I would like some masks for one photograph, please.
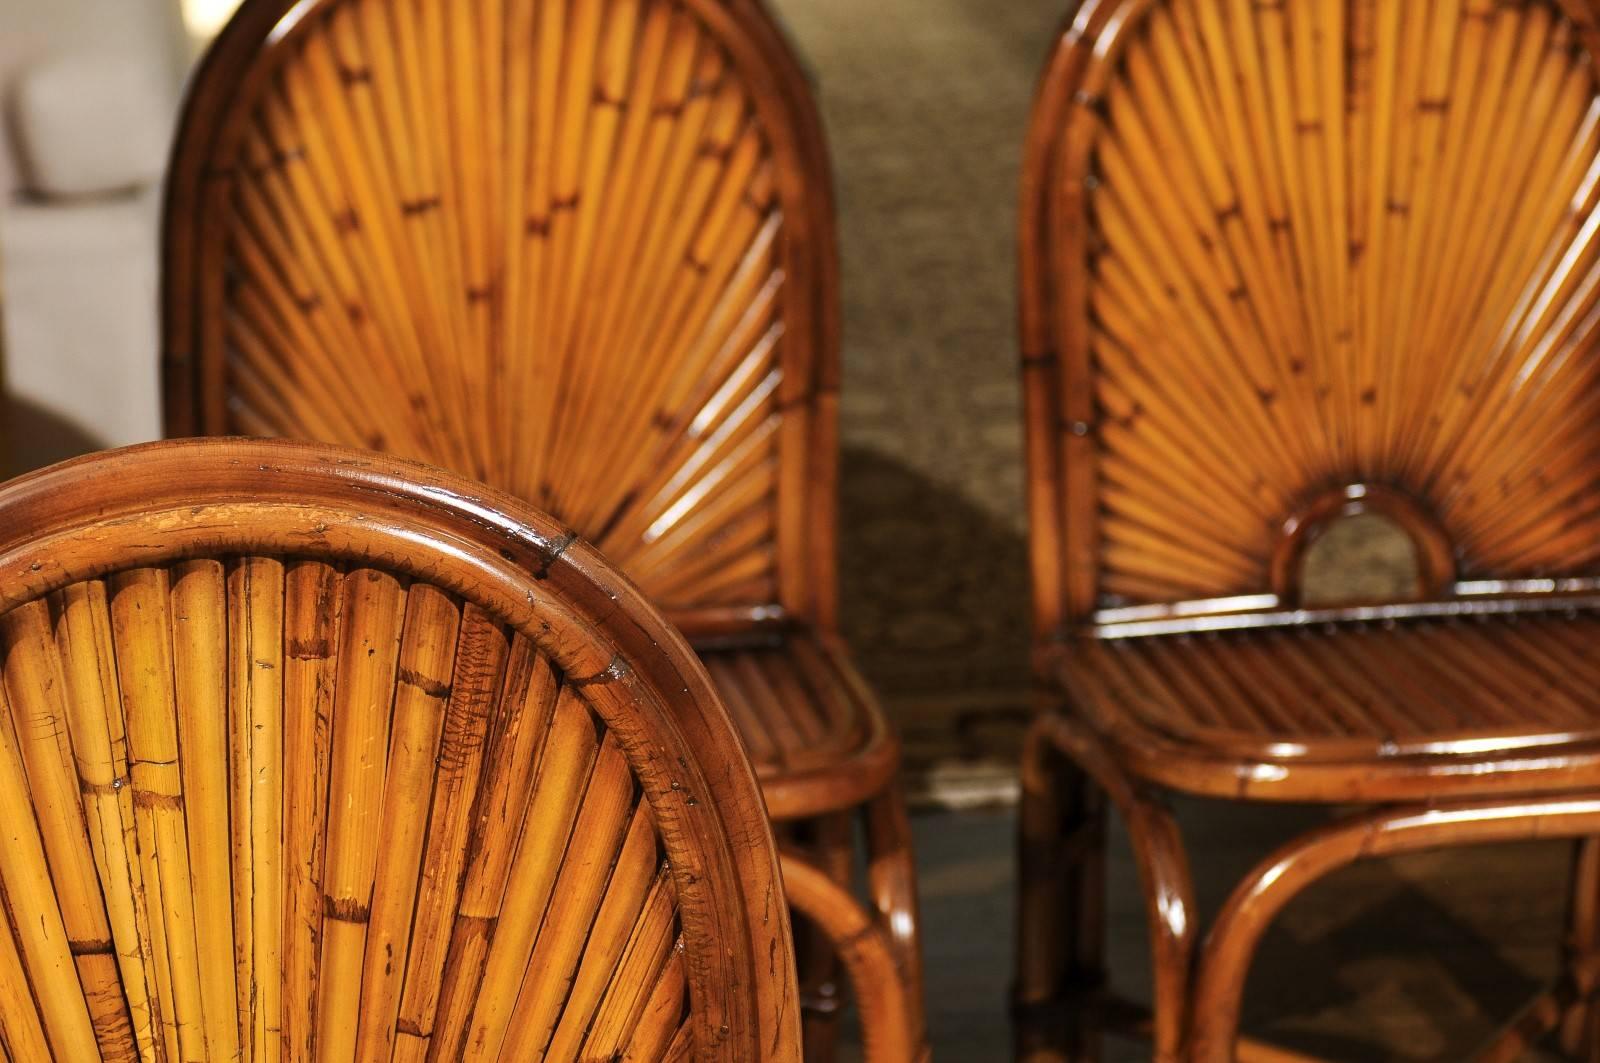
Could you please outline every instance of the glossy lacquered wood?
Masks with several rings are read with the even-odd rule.
[[[9,918],[0,937],[0,1037],[10,1059],[385,1059],[800,1059],[797,990],[776,850],[738,737],[693,652],[643,597],[592,549],[522,502],[423,466],[321,445],[222,440],[156,444],[79,459],[0,487],[0,790],[7,841],[0,865]]]
[[[1600,288],[1600,95],[1594,78],[1595,12],[1587,0],[1529,2],[1087,0],[1072,12],[1041,81],[1027,146],[1021,209],[1021,298],[1040,714],[1025,751],[1019,1001],[1020,1050],[1031,1059],[1094,1058],[1096,1023],[1119,1009],[1064,1007],[1102,993],[1103,823],[1108,804],[1127,820],[1140,860],[1156,965],[1155,1058],[1286,1058],[1237,1036],[1237,999],[1259,929],[1281,903],[1318,875],[1367,851],[1352,840],[1393,831],[1409,848],[1594,829],[1563,800],[1589,801],[1600,782],[1595,612],[1600,584]],[[1159,795],[1166,788],[1219,797],[1380,804],[1379,810],[1303,841],[1242,886],[1203,946],[1182,837]],[[1384,517],[1412,542],[1416,578],[1392,600],[1323,605],[1305,593],[1306,554],[1335,521],[1357,513]],[[1561,1025],[1568,1048],[1591,1050],[1592,931],[1574,930],[1570,979],[1497,1044],[1504,1059],[1538,1026]],[[1575,875],[1574,919],[1582,924],[1597,884],[1593,858]]]
[[[289,436],[365,446],[431,461],[531,501],[595,544],[703,647],[756,757],[770,811],[781,819],[904,815],[894,781],[899,745],[835,633],[838,299],[831,183],[820,125],[807,83],[776,25],[756,0],[246,0],[197,70],[180,124],[165,204],[164,295],[167,433]],[[909,1032],[885,1044],[921,1043],[913,893],[858,909],[889,962],[858,970],[899,970]],[[833,979],[808,971],[808,1005],[830,999]],[[829,1023],[820,1019],[808,1051],[826,1060]],[[847,873],[832,847],[816,842],[811,859]],[[910,883],[910,850],[868,855],[900,862]],[[828,833],[803,823],[791,841]]]

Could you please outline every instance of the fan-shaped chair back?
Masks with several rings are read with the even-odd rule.
[[[1385,514],[1409,533],[1418,551],[1419,597],[1554,588],[1554,577],[1593,577],[1600,568],[1600,302],[1600,102],[1595,79],[1596,32],[1588,2],[1461,0],[1088,0],[1075,12],[1041,85],[1030,136],[1022,213],[1022,280],[1038,624],[1042,633],[1101,609],[1216,599],[1187,611],[1297,605],[1300,554],[1334,516],[1363,509]]]
[[[602,549],[681,623],[725,626],[790,614],[825,623],[832,619],[836,320],[831,191],[817,118],[792,54],[755,0],[247,0],[198,71],[184,112],[169,185],[165,234],[167,434],[283,435],[357,445],[430,461],[515,494],[557,515]]]
[[[425,468],[338,449],[268,441],[156,444],[61,465],[0,488],[0,888],[0,1039],[10,1060],[685,1059],[798,1060],[793,958],[771,837],[752,772],[699,664],[678,635],[592,549],[517,502]]]

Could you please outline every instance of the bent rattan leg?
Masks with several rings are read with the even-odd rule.
[[[920,930],[920,913],[916,888],[916,870],[909,821],[903,796],[897,785],[891,785],[868,805],[865,811],[868,884],[881,921],[895,950],[900,978],[905,988],[913,1037],[920,1042],[926,1040]]]
[[[864,1053],[867,1063],[920,1063],[928,1058],[928,1050],[915,1023],[907,986],[900,976],[898,953],[888,929],[878,923],[867,908],[823,870],[790,852],[781,857],[785,886],[791,908],[824,930],[848,974],[861,1019]]]
[[[1189,988],[1195,945],[1195,907],[1188,861],[1174,817],[1158,799],[1133,785],[1091,731],[1063,713],[1049,710],[1036,717],[1024,746],[1024,798],[1018,967],[1019,1058],[1032,1061],[1096,1059],[1097,1039],[1082,1021],[1067,1020],[1068,1043],[1049,1042],[1051,1030],[1062,1031],[1064,1026],[1030,1019],[1063,1003],[1074,976],[1100,976],[1103,927],[1103,815],[1097,807],[1099,798],[1085,794],[1085,774],[1116,807],[1126,823],[1139,867],[1150,932],[1154,979],[1153,1058],[1157,1063],[1177,1063],[1185,1040]],[[1060,761],[1064,754],[1082,775],[1076,777]],[[1068,903],[1065,921],[1054,907]]]
[[[1264,860],[1232,893],[1206,940],[1195,985],[1191,1058],[1196,1063],[1233,1063],[1244,980],[1263,932],[1284,906],[1304,889],[1331,872],[1360,859],[1440,847],[1521,840],[1536,837],[1576,837],[1595,834],[1600,827],[1600,797],[1556,798],[1501,802],[1479,802],[1433,807],[1422,805],[1394,807],[1356,816],[1303,835]],[[1518,1022],[1483,1058],[1511,1059],[1539,1033],[1537,1027]]]

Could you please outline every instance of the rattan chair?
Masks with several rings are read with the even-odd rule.
[[[1370,855],[1541,836],[1591,838],[1600,832],[1600,132],[1594,9],[1588,2],[1089,0],[1074,8],[1042,79],[1029,136],[1021,205],[1021,293],[1040,712],[1024,751],[1017,1018],[1022,1056],[1039,1060],[1096,1058],[1099,1028],[1140,1021],[1104,993],[1102,831],[1107,802],[1125,818],[1137,850],[1153,944],[1156,1060],[1291,1059],[1238,1037],[1240,997],[1255,944],[1273,915],[1313,880]],[[1227,799],[1372,805],[1284,846],[1239,883],[1202,942],[1183,839],[1162,798],[1170,790]],[[1511,1059],[1552,1026],[1568,1051],[1600,1051],[1588,999],[1600,959],[1600,850],[1580,844],[1564,982],[1520,1014],[1482,1059]],[[1354,512],[1384,518],[1411,540],[1415,591],[1375,602],[1307,596],[1302,568],[1324,532]]]
[[[899,744],[837,635],[835,596],[837,289],[830,179],[817,113],[791,51],[756,0],[246,0],[194,76],[169,177],[164,256],[167,434],[289,436],[357,445],[430,461],[519,496],[556,515],[626,571],[699,648],[753,756],[781,840],[823,874],[789,882],[791,900],[817,924],[851,929],[801,953],[810,1058],[827,1060],[835,1027],[832,955],[843,948],[864,1012],[872,1059],[912,1059],[923,1049],[917,923],[908,827],[896,783]],[[852,899],[853,822],[864,819],[871,898]]]
[[[60,465],[0,487],[0,876],[8,919],[0,928],[0,1039],[9,1060],[699,1059],[800,1060],[795,971],[774,843],[739,739],[692,651],[649,604],[592,549],[520,502],[426,467],[332,447],[277,442],[191,441],[145,445]]]

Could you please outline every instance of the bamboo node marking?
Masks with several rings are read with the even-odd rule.
[[[334,898],[324,893],[324,917],[344,922],[366,924],[370,919],[370,907],[352,898]]]
[[[332,654],[330,639],[322,638],[314,638],[308,639],[292,638],[287,641],[285,649],[289,657],[296,660],[319,660],[331,658]]]
[[[404,684],[420,690],[430,697],[440,698],[449,697],[452,688],[450,684],[430,677],[425,676],[410,668],[402,667],[398,669],[398,679]]]

